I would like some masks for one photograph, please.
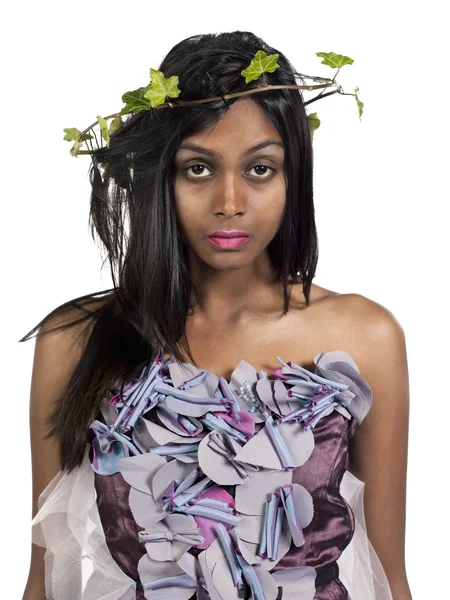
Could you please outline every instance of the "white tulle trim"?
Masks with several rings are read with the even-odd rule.
[[[341,483],[340,492],[352,509],[355,517],[355,530],[350,544],[346,547],[338,560],[339,570],[339,577],[349,593],[350,600],[392,600],[392,596],[386,575],[377,555],[367,535],[364,508],[364,493],[365,483],[346,470]]]
[[[136,583],[121,570],[109,552],[98,511],[94,483],[94,473],[89,460],[89,445],[87,443],[82,465],[70,473],[60,471],[40,495],[38,502],[38,512],[32,521],[32,542],[47,549],[45,555],[45,590],[47,600],[136,600]],[[340,579],[349,592],[350,600],[392,600],[389,583],[376,553],[367,536],[363,500],[365,484],[346,470],[339,490],[355,514],[355,531],[351,541],[338,560]]]
[[[111,555],[108,549],[98,511],[94,483],[94,473],[89,460],[89,445],[87,443],[82,465],[70,473],[60,471],[40,495],[38,502],[38,512],[32,521],[32,542],[47,549],[45,555],[45,591],[47,600],[136,600],[136,583],[121,570]]]

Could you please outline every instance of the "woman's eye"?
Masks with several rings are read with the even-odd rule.
[[[262,164],[260,165],[256,165],[249,170],[262,168],[266,170],[261,177],[261,172],[257,173],[256,178],[263,179],[267,179],[272,171],[277,171],[271,167]],[[188,172],[192,169],[205,169],[210,170],[204,165],[199,164],[192,165],[185,170]],[[205,171],[196,171],[193,175],[189,175],[193,178],[204,178]]]
[[[263,164],[252,167],[252,169],[256,169],[261,168],[266,169],[265,173],[269,173],[269,176],[272,171],[276,172],[274,171],[276,170]],[[263,179],[268,178],[266,177],[257,177]],[[260,175],[261,173],[257,174]]]
[[[200,168],[202,169],[206,169],[208,168],[204,165],[200,164],[195,164],[186,169],[186,172],[189,172],[190,169],[196,169]],[[197,177],[198,171],[195,175],[194,173],[194,178],[200,178],[202,177]]]

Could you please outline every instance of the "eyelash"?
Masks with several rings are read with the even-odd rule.
[[[253,169],[261,166],[276,174],[277,170],[264,164],[257,164],[250,168]],[[211,170],[207,166],[201,163],[196,163],[192,165],[191,165],[186,169],[185,170],[186,174],[191,168],[198,166],[204,167],[209,170]],[[201,180],[202,179],[207,179],[207,177],[203,176],[204,175],[198,176],[196,176],[188,175],[188,178]],[[257,179],[265,180],[270,178],[270,174],[266,176],[256,176]]]

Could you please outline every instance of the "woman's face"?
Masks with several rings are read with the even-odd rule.
[[[281,137],[275,127],[268,119],[260,107],[250,99],[244,98],[235,102],[219,122],[207,129],[182,141],[175,155],[175,200],[177,217],[183,241],[200,260],[215,269],[238,268],[249,264],[264,250],[275,235],[281,223],[286,201],[286,184],[283,169],[284,151]],[[239,230],[249,236],[243,246],[237,246],[232,243],[219,247],[210,242],[209,236],[219,230]],[[265,147],[256,150],[252,148],[264,143]]]

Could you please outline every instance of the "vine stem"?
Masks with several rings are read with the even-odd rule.
[[[240,96],[243,96],[252,94],[262,90],[277,89],[301,89],[309,91],[317,89],[322,89],[322,93],[310,100],[305,105],[310,103],[323,95],[323,90],[334,85],[334,81],[337,74],[335,76],[329,83],[318,85],[267,85],[262,87],[249,89],[242,92],[231,93],[223,96],[216,96],[216,97],[185,101],[178,101],[174,102],[168,101],[163,104],[151,108],[154,110],[161,108],[175,108],[181,106],[187,106],[193,104],[201,104],[220,100],[224,98],[229,99]],[[78,135],[76,141],[80,141],[80,138],[97,125],[99,121],[97,120],[89,126]],[[104,117],[105,120],[122,116],[120,111]],[[83,151],[78,151],[77,154],[91,154],[91,152]],[[330,93],[342,93],[337,90]]]
[[[324,92],[324,88],[318,95],[311,100],[312,101],[316,100],[322,97],[325,97]],[[331,84],[334,84],[336,78],[341,68],[339,66],[331,81]],[[325,94],[328,95],[330,94]]]

